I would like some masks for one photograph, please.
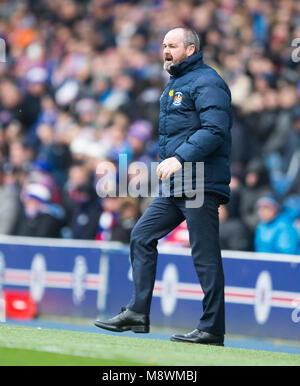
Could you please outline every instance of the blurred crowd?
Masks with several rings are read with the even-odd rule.
[[[191,26],[199,33],[205,61],[219,72],[231,88],[234,116],[232,131],[231,184],[232,198],[229,204],[220,207],[220,236],[222,249],[300,254],[300,89],[299,64],[293,55],[292,41],[300,36],[300,2],[289,0],[218,0],[214,1],[172,0],[124,1],[120,0],[0,0],[0,36],[6,43],[5,61],[0,64],[0,234],[104,240],[115,240],[128,243],[131,230],[151,199],[129,197],[101,198],[96,192],[98,163],[104,160],[117,164],[119,154],[126,154],[129,164],[135,161],[157,161],[157,147],[159,99],[169,77],[162,67],[162,39],[168,30],[177,26]],[[162,241],[171,245],[188,245],[188,232],[185,221]]]

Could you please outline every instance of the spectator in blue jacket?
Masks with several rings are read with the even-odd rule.
[[[283,212],[280,212],[280,206],[277,200],[271,195],[265,195],[260,198],[257,203],[260,222],[256,228],[255,237],[255,252],[262,252],[275,253],[296,254],[299,252],[299,238],[290,218],[290,217]]]

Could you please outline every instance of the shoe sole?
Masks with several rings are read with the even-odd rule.
[[[131,331],[135,333],[149,333],[150,329],[150,327],[148,326],[123,326],[121,327],[111,326],[100,323],[95,322],[94,324],[96,327],[111,331],[116,332],[120,332]]]
[[[170,340],[174,342],[186,343],[197,344],[207,345],[218,346],[224,347],[224,343],[213,343],[199,342],[195,342],[187,340],[181,339],[183,340],[174,338],[171,337]]]

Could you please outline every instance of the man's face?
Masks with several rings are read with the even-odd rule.
[[[263,223],[268,223],[270,222],[277,216],[278,212],[277,208],[276,208],[272,206],[263,205],[258,208],[258,215],[260,219]]]
[[[176,29],[168,32],[165,36],[163,43],[163,50],[164,70],[169,71],[172,65],[180,63],[190,56],[194,53],[194,46],[192,45],[185,48],[183,41],[184,35],[184,31],[180,29]]]

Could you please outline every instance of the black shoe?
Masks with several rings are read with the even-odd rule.
[[[195,329],[195,330],[191,332],[184,335],[174,335],[171,337],[171,341],[178,342],[182,342],[195,343],[212,345],[219,346],[224,346],[224,335],[221,335],[217,336],[207,332],[201,331],[197,329]]]
[[[149,324],[150,326],[149,316],[141,313],[137,313],[129,309],[122,308],[120,313],[115,316],[109,320],[105,321],[96,320],[94,324],[95,326],[111,331],[118,332],[122,332],[131,330],[136,333],[148,333],[150,330]]]

